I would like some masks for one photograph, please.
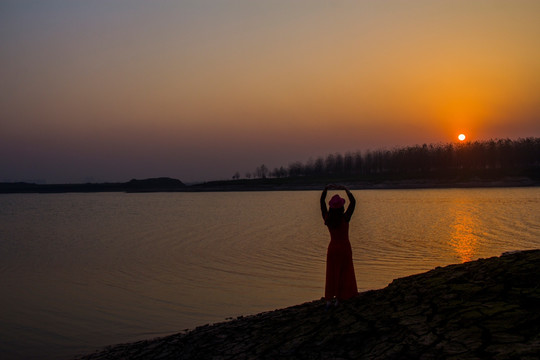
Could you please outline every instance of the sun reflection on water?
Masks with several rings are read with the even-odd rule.
[[[452,227],[453,229],[450,240],[450,244],[462,262],[467,262],[473,260],[477,256],[480,240],[479,233],[481,225],[479,218],[470,203],[465,200],[461,199],[456,202],[456,207],[451,210],[453,220]]]

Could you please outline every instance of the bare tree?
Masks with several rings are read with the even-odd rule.
[[[261,166],[257,167],[255,172],[256,176],[256,177],[261,178],[266,178],[269,172],[267,167],[263,164]]]
[[[398,175],[402,177],[448,177],[474,174],[475,177],[495,172],[500,175],[530,174],[530,176],[537,177],[540,171],[540,138],[517,139],[519,140],[501,139],[461,143],[435,144],[426,144],[396,148],[389,150],[368,150],[364,152],[348,153],[344,156],[338,153],[320,157],[315,160],[310,159],[306,165],[298,161],[290,164],[286,173],[274,171],[271,176],[315,176],[336,177],[352,174],[363,176]],[[256,176],[265,177],[268,171],[264,165],[257,168]]]

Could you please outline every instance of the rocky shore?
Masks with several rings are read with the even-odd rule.
[[[327,310],[322,300],[211,325],[201,326],[191,331],[156,339],[109,347],[98,352],[78,358],[86,360],[123,359],[523,359],[540,359],[540,250],[531,250],[434,269],[428,272],[395,280],[387,288],[361,293],[355,298]]]

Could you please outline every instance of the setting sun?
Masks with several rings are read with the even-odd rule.
[[[458,137],[458,138],[460,141],[464,141],[466,138],[467,137],[463,134],[459,134]]]

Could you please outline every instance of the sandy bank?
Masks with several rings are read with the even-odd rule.
[[[136,343],[112,346],[79,359],[323,359],[540,359],[540,250],[532,250],[435,269],[425,273],[394,280],[387,288],[362,293],[357,297],[327,311],[322,300],[216,324],[202,326],[188,332]]]

